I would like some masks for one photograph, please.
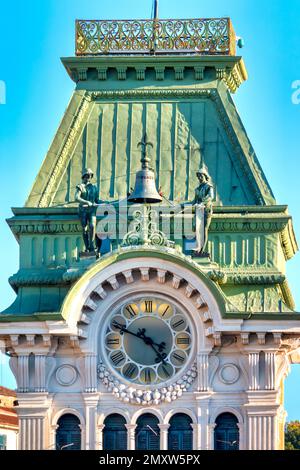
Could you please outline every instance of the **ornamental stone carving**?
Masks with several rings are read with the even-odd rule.
[[[77,371],[73,366],[69,365],[63,365],[59,367],[58,367],[55,374],[56,379],[59,384],[63,386],[70,386],[74,384],[78,376]]]
[[[239,380],[240,374],[239,368],[234,364],[228,363],[229,364],[225,364],[220,368],[218,376],[221,382],[227,385],[230,385],[235,383]]]
[[[197,367],[195,362],[192,366],[184,375],[173,384],[168,386],[154,389],[140,389],[130,385],[125,385],[108,370],[102,362],[100,362],[97,368],[98,376],[109,392],[110,392],[117,398],[125,403],[147,406],[154,405],[158,405],[164,402],[169,403],[181,397],[191,386],[197,376]]]

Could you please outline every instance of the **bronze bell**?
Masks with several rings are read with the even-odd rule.
[[[142,152],[142,157],[141,161],[142,165],[142,169],[136,173],[136,177],[135,186],[133,191],[128,198],[128,202],[141,203],[157,203],[162,201],[162,198],[158,192],[156,188],[155,179],[155,175],[153,169],[149,168],[149,164],[150,160],[146,154],[146,149],[147,145],[154,147],[152,143],[147,141],[147,136],[145,132],[144,139],[137,145],[143,147]]]

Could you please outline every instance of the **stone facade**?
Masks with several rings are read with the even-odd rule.
[[[71,415],[77,419],[78,446],[84,449],[106,449],[107,418],[113,414],[123,417],[128,450],[136,448],[138,420],[147,412],[157,418],[160,449],[168,449],[172,418],[179,414],[189,417],[191,424],[193,449],[215,449],[222,440],[217,438],[220,415],[235,419],[235,440],[230,444],[240,449],[271,450],[283,448],[285,413],[283,403],[283,385],[292,361],[297,363],[300,343],[300,324],[285,274],[285,263],[298,251],[288,207],[277,204],[240,120],[231,96],[248,76],[241,57],[231,56],[174,54],[154,56],[136,54],[125,59],[119,55],[64,58],[63,63],[77,86],[70,103],[24,207],[13,209],[14,214],[8,223],[20,246],[20,269],[9,280],[17,295],[15,302],[0,315],[0,335],[11,355],[10,364],[18,384],[19,449],[52,449],[56,447],[62,417]],[[146,129],[153,144],[151,163],[156,172],[157,183],[168,200],[168,207],[191,200],[196,186],[196,172],[203,163],[208,168],[215,190],[212,221],[209,229],[208,258],[193,257],[192,241],[178,233],[176,226],[194,219],[194,210],[186,211],[182,219],[173,215],[169,234],[166,228],[167,216],[160,214],[159,227],[165,235],[160,243],[124,245],[125,230],[120,206],[110,227],[116,233],[100,259],[79,256],[82,250],[81,228],[73,195],[83,167],[92,166],[102,201],[111,202],[126,197],[139,167],[140,152],[137,145]],[[107,359],[105,348],[107,321],[112,313],[134,299],[159,298],[178,309],[190,324],[191,350],[184,366],[169,379],[159,384],[137,384],[121,376]]]

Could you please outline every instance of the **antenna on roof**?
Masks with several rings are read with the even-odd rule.
[[[157,40],[158,22],[158,0],[154,0],[153,17],[153,32],[152,43],[152,47],[150,51],[150,54],[155,54],[155,53],[157,46]]]
[[[154,20],[158,20],[158,0],[154,0]]]

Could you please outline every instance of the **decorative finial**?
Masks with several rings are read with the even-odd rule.
[[[142,169],[149,169],[150,158],[147,155],[147,146],[151,146],[153,149],[153,143],[147,140],[147,134],[145,131],[143,138],[137,145],[137,147],[141,146],[142,148],[142,156],[141,161],[142,165]]]

